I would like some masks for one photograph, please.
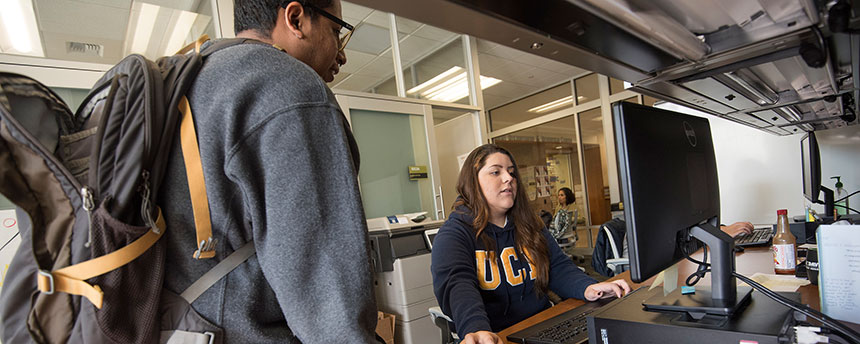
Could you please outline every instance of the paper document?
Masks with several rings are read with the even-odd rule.
[[[822,312],[829,316],[840,320],[860,323],[860,293],[856,292],[860,289],[860,225],[821,225],[817,231],[817,237],[819,260],[819,288]]]

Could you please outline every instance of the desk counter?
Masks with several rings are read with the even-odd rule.
[[[773,274],[773,257],[769,247],[749,247],[742,253],[736,253],[736,272],[746,276],[752,276],[756,272]],[[559,304],[520,322],[498,333],[501,338],[508,344],[507,336],[558,315],[583,304],[584,300],[568,299]],[[801,295],[801,301],[815,309],[819,309],[819,302],[818,286],[810,284],[799,288],[798,291]],[[679,263],[678,286],[684,285],[685,278],[696,270],[697,264],[685,260]],[[649,286],[654,281],[653,277],[641,283],[632,283],[629,271],[613,277],[609,280],[624,279],[634,289],[644,286]],[[710,285],[709,273],[700,281],[698,285]],[[699,261],[702,257],[702,250],[692,256]]]

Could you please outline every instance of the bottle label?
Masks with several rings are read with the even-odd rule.
[[[792,270],[796,268],[795,253],[795,249],[794,244],[773,244],[773,252],[775,269],[782,270]]]

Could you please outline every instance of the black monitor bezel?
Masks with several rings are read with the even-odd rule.
[[[801,159],[802,185],[804,197],[811,202],[818,203],[821,190],[821,174],[820,155],[818,143],[814,132],[809,132],[800,139]],[[808,140],[808,147],[804,150],[804,142]],[[807,163],[809,166],[809,176],[806,171]],[[807,161],[805,153],[809,154],[809,161]],[[806,190],[809,184],[811,190]]]
[[[659,265],[663,267],[655,270],[653,266],[643,266],[639,258],[638,246],[643,238],[639,238],[636,230],[630,230],[636,223],[638,217],[631,195],[624,190],[633,190],[629,174],[629,164],[627,148],[627,136],[625,126],[622,117],[633,111],[640,112],[662,113],[668,115],[685,115],[675,112],[651,107],[627,102],[617,102],[612,105],[614,134],[615,138],[621,195],[625,206],[625,218],[628,228],[627,235],[631,280],[637,283],[644,281],[657,273],[646,273],[643,269],[650,271],[661,271],[684,258],[678,255],[678,251],[694,252],[703,246],[700,241],[692,237],[691,231],[693,226],[701,224],[719,225],[719,194],[718,185],[716,191],[717,197],[716,201],[717,207],[716,211],[708,216],[704,216],[701,223],[690,223],[690,228],[679,230],[676,234],[676,252],[671,263],[667,261],[666,264],[645,264],[649,265]],[[712,140],[708,118],[695,117],[695,120],[707,122],[708,129],[707,134],[708,139]],[[718,184],[718,176],[713,170],[716,179]],[[715,156],[709,157],[715,161]]]

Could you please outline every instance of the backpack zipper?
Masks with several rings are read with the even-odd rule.
[[[155,234],[160,234],[160,229],[156,226],[155,222],[152,218],[151,213],[151,200],[150,202],[151,192],[149,182],[150,172],[144,169],[141,174],[142,180],[142,187],[141,194],[142,198],[141,209],[141,215],[146,224],[148,225]]]
[[[95,206],[92,190],[89,186],[83,186],[81,189],[82,201],[82,205],[83,209],[87,212],[88,218],[88,234],[87,241],[84,245],[85,248],[89,248],[92,243],[92,213]]]

